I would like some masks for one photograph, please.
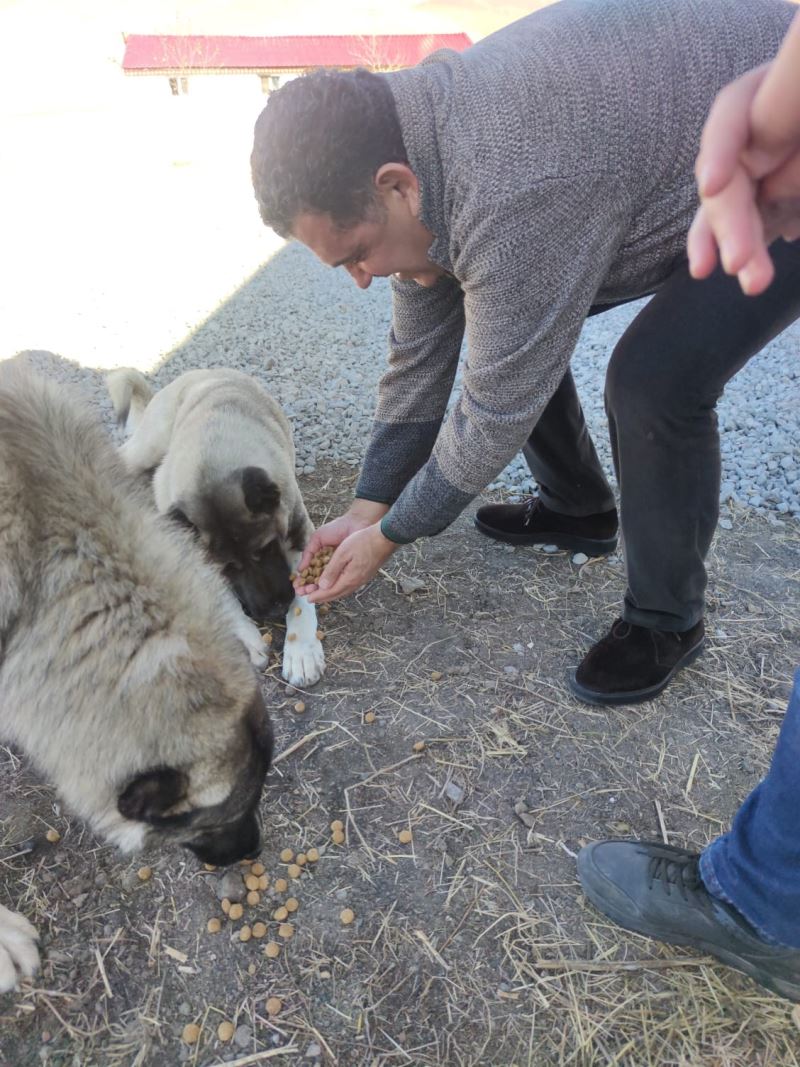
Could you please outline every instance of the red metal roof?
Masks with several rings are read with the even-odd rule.
[[[362,66],[381,69],[412,66],[431,53],[443,47],[462,51],[473,43],[465,33],[451,34],[332,36],[281,36],[277,37],[134,35],[127,36],[123,65],[124,73],[135,74],[176,72],[257,71],[302,70],[319,67],[351,67]]]

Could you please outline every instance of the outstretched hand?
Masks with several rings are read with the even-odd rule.
[[[320,604],[347,596],[355,592],[373,578],[380,568],[400,546],[387,538],[382,533],[377,523],[352,533],[343,540],[321,574],[317,584],[307,585],[297,589],[298,593],[305,595],[311,604]]]

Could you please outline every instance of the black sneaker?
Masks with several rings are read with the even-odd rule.
[[[601,912],[626,929],[670,943],[691,946],[747,974],[769,990],[792,1001],[800,1001],[800,950],[772,945],[762,940],[751,925],[732,907],[708,892],[700,876],[697,854],[678,848],[657,843],[608,840],[588,845],[581,849],[577,861],[579,879],[587,897]]]
[[[585,517],[575,517],[557,513],[547,508],[537,495],[520,504],[494,504],[482,506],[476,513],[475,526],[482,533],[496,540],[517,545],[552,544],[563,550],[582,552],[591,557],[599,557],[613,552],[617,544],[618,519],[616,509]]]
[[[609,633],[591,648],[578,667],[568,678],[569,689],[584,702],[602,705],[637,703],[654,697],[664,689],[679,670],[701,655],[704,645],[704,624],[702,620],[686,632],[673,632],[650,629],[629,623],[620,618],[615,621]]]

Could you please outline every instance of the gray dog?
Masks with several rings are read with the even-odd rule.
[[[153,472],[153,490],[158,511],[195,530],[213,560],[219,564],[249,616],[259,620],[286,614],[286,639],[283,655],[283,678],[300,688],[316,683],[324,672],[324,654],[317,632],[316,610],[305,598],[296,596],[290,579],[314,530],[295,479],[295,453],[290,425],[278,403],[256,380],[241,372],[227,368],[188,371],[155,394],[144,376],[135,369],[121,369],[108,374],[107,384],[118,419],[124,424],[128,439],[120,450],[125,464],[136,475]]]
[[[20,361],[0,364],[0,737],[24,750],[77,814],[89,822],[99,835],[127,852],[138,848],[152,836],[187,846],[205,862],[227,864],[256,853],[261,845],[257,809],[272,750],[272,735],[256,676],[236,628],[249,627],[226,583],[186,531],[156,515],[149,492],[127,472],[115,448],[93,416],[54,385],[32,374]],[[31,974],[37,966],[36,931],[23,917],[0,906],[0,991],[12,988],[19,974]]]

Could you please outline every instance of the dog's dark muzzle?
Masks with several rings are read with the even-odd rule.
[[[261,831],[255,812],[248,812],[239,820],[186,842],[186,846],[203,862],[217,866],[226,866],[244,859],[256,858],[261,849]]]

